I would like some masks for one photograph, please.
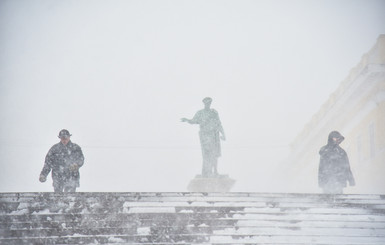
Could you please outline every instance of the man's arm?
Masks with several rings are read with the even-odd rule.
[[[77,158],[76,163],[80,168],[84,163],[84,156],[80,146],[77,145],[77,148],[76,155],[77,153],[76,160]]]
[[[79,169],[84,163],[84,156],[81,149],[79,145],[74,144],[74,147],[75,149],[73,154],[75,155],[73,159],[74,159],[72,164],[70,166],[70,170],[74,172],[77,172]]]
[[[350,186],[355,186],[355,180],[352,173],[350,166],[349,159],[345,151],[345,159],[347,170],[347,175],[348,181]]]
[[[47,154],[45,158],[45,162],[42,170],[39,177],[39,181],[41,182],[45,182],[47,177],[50,172],[52,168],[52,155],[53,148],[51,148]]]

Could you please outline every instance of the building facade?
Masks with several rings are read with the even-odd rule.
[[[331,131],[336,130],[345,136],[345,140],[341,145],[347,152],[354,177],[356,181],[356,186],[346,188],[344,193],[368,193],[385,194],[385,35],[380,35],[374,47],[363,56],[359,64],[353,68],[348,76],[340,85],[319,110],[291,144],[291,154],[285,166],[285,176],[291,192],[322,192],[318,187],[318,179],[319,149],[326,144],[328,135]]]

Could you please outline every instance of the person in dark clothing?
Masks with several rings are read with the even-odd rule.
[[[318,179],[319,187],[322,188],[324,193],[329,194],[342,194],[345,187],[346,187],[348,181],[350,186],[354,186],[355,182],[350,166],[347,154],[339,145],[345,138],[337,131],[332,131],[328,137],[328,143],[320,149],[319,153],[320,155],[320,162],[319,166]]]
[[[218,175],[217,167],[218,159],[221,155],[221,150],[220,139],[225,140],[225,136],[223,128],[217,111],[210,108],[212,99],[208,97],[203,99],[204,109],[200,110],[196,113],[192,119],[182,118],[181,121],[183,122],[187,122],[191,124],[200,124],[200,129],[199,133],[202,153],[203,160],[202,175],[204,177],[212,177]]]
[[[80,178],[79,169],[84,163],[84,157],[81,149],[76,143],[72,143],[70,139],[71,135],[68,130],[64,129],[59,132],[60,142],[51,147],[45,158],[45,163],[39,178],[40,182],[45,182],[48,174],[52,171],[52,175],[54,191],[59,193],[66,192],[75,192],[77,187],[79,187],[79,182]]]

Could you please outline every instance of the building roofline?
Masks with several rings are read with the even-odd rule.
[[[291,147],[295,146],[299,139],[303,139],[306,135],[309,129],[314,127],[315,124],[334,106],[341,94],[342,94],[346,91],[348,87],[352,85],[356,79],[368,65],[374,64],[385,65],[385,34],[381,34],[377,39],[377,41],[373,47],[366,53],[362,56],[360,62],[354,67],[350,71],[347,77],[343,80],[335,91],[331,93],[328,99],[312,117],[310,121],[304,125],[303,129],[300,132],[290,144]]]

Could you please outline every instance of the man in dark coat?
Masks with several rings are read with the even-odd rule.
[[[337,131],[332,131],[328,137],[328,141],[327,145],[323,146],[319,151],[320,157],[319,172],[318,177],[319,187],[322,188],[324,193],[333,194],[342,194],[344,189],[347,185],[348,181],[350,186],[354,186],[355,182],[350,166],[347,154],[339,145],[345,138]]]
[[[68,130],[64,129],[59,132],[60,142],[51,147],[45,159],[45,163],[39,178],[40,182],[45,182],[48,174],[52,171],[52,175],[54,191],[59,193],[64,192],[75,192],[77,187],[79,187],[79,178],[80,180],[79,168],[83,165],[84,161],[84,157],[81,149],[76,143],[72,143],[70,139],[71,135]]]
[[[217,111],[210,108],[212,102],[212,98],[207,97],[203,99],[204,109],[200,110],[196,113],[192,119],[188,119],[184,118],[181,119],[182,122],[187,122],[191,124],[200,124],[200,129],[199,133],[202,153],[203,160],[202,175],[204,177],[210,177],[218,175],[217,166],[218,159],[221,155],[221,150],[220,139],[225,140],[225,136],[223,128]]]

